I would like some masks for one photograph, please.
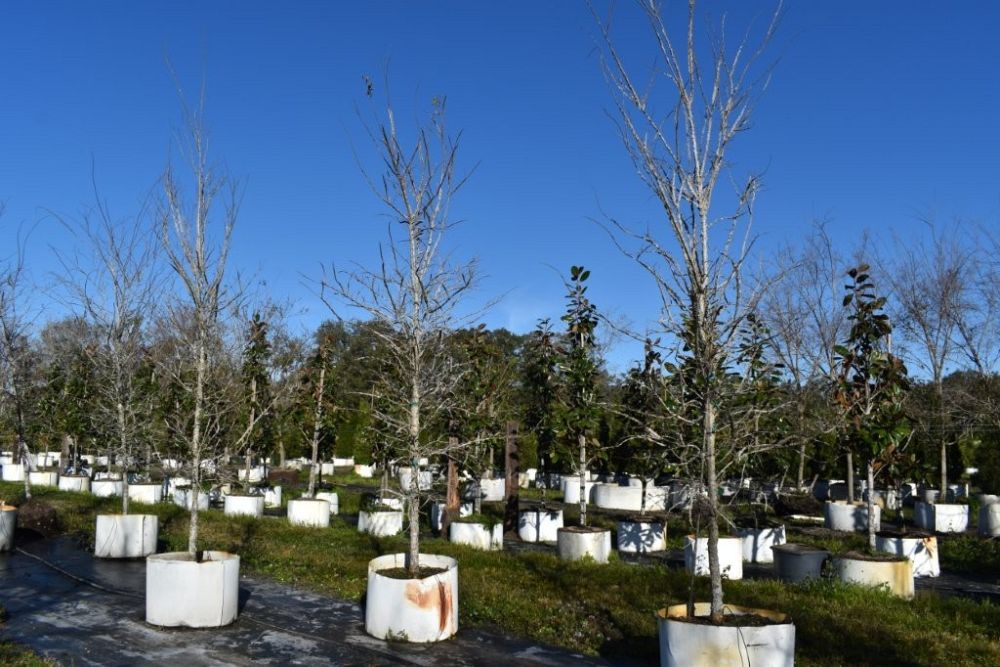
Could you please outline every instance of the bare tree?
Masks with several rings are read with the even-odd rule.
[[[376,325],[370,329],[383,345],[388,362],[372,395],[375,419],[385,440],[410,468],[411,475],[406,493],[409,506],[409,544],[407,567],[415,575],[419,570],[419,460],[456,454],[470,444],[463,440],[454,441],[430,427],[455,411],[454,391],[463,373],[448,344],[448,333],[474,320],[478,312],[462,318],[457,310],[461,301],[476,285],[477,261],[455,262],[444,246],[447,233],[457,223],[450,218],[451,201],[466,180],[456,172],[460,135],[452,136],[445,128],[445,99],[434,98],[429,118],[419,123],[412,145],[405,145],[390,101],[376,125],[367,129],[385,165],[380,179],[365,173],[370,186],[390,213],[388,240],[379,246],[379,265],[373,269],[359,267],[349,270],[330,269],[320,281],[321,296],[335,314],[342,305],[362,312]]]
[[[138,385],[138,378],[146,359],[144,340],[145,326],[152,318],[158,297],[158,240],[149,227],[145,208],[134,216],[116,220],[95,186],[95,207],[70,228],[84,240],[86,251],[81,249],[72,257],[59,257],[62,267],[61,282],[98,337],[97,345],[90,348],[96,373],[97,411],[91,418],[98,424],[112,424],[115,438],[111,450],[121,469],[123,489],[121,510],[127,515],[129,502],[129,471],[140,443],[150,441],[151,396]]]
[[[17,437],[15,457],[23,465],[25,497],[31,499],[31,488],[29,471],[31,467],[31,455],[28,439],[28,424],[31,408],[27,394],[30,382],[32,362],[32,352],[30,346],[30,335],[35,315],[29,304],[27,277],[25,265],[25,239],[19,232],[14,256],[0,268],[0,380],[6,405],[10,410]],[[0,217],[3,213],[4,205],[0,201]]]
[[[845,311],[840,305],[845,259],[834,249],[824,221],[815,223],[812,233],[800,247],[786,246],[776,254],[763,278],[765,284],[770,283],[762,299],[761,313],[772,335],[773,350],[785,370],[792,389],[799,456],[796,478],[797,487],[803,488],[808,446],[819,434],[829,432],[836,427],[809,410],[816,395],[825,395],[834,377],[835,362],[834,347],[844,337],[846,326]]]
[[[221,424],[225,409],[212,393],[213,388],[211,380],[223,362],[221,318],[236,297],[225,290],[225,270],[238,211],[239,195],[237,186],[227,175],[219,173],[209,161],[208,138],[203,122],[204,98],[202,94],[197,108],[191,109],[182,101],[186,133],[182,142],[184,156],[193,182],[194,195],[190,200],[185,196],[178,172],[169,163],[163,176],[163,194],[157,213],[160,238],[169,265],[179,279],[187,300],[185,306],[174,313],[174,321],[179,330],[187,334],[181,363],[168,370],[190,395],[190,414],[182,429],[175,429],[188,453],[192,486],[188,551],[194,557],[197,553],[198,527],[198,497],[201,492],[203,462],[216,456],[220,450]]]
[[[948,471],[947,456],[949,443],[948,428],[948,408],[946,404],[943,381],[948,364],[955,360],[962,323],[970,321],[965,307],[970,303],[969,293],[975,278],[970,271],[974,266],[974,252],[961,241],[956,228],[940,231],[927,222],[931,236],[929,246],[921,241],[907,243],[897,237],[892,258],[883,262],[883,271],[894,297],[896,330],[902,332],[902,347],[909,352],[908,356],[930,376],[933,393],[933,416],[929,430],[932,438],[937,441],[940,454],[940,488],[943,499],[947,492]]]
[[[657,0],[641,0],[657,59],[650,70],[631,70],[614,44],[609,24],[598,20],[605,42],[605,71],[616,97],[618,128],[641,179],[656,197],[666,218],[664,228],[636,230],[614,221],[616,243],[651,275],[662,300],[662,325],[687,347],[688,395],[698,406],[697,464],[707,495],[708,551],[712,593],[711,620],[720,623],[724,607],[718,549],[718,485],[721,473],[718,446],[720,407],[732,390],[721,370],[737,357],[738,333],[755,303],[744,291],[743,268],[750,248],[749,223],[760,181],[756,174],[741,179],[732,173],[729,152],[735,139],[748,129],[756,98],[766,85],[768,70],[759,75],[759,61],[776,28],[779,14],[776,10],[756,46],[750,45],[750,32],[731,50],[725,41],[725,27],[711,46],[709,63],[698,61],[703,51],[698,33],[694,0],[688,2],[686,34],[678,46]],[[719,213],[714,205],[717,184],[727,174],[737,181],[729,212]],[[654,87],[661,80],[667,85],[664,92]]]

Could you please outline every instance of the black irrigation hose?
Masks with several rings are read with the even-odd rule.
[[[114,595],[118,595],[135,599],[142,599],[146,596],[122,590],[111,589],[91,580],[73,574],[44,558],[26,551],[19,547],[14,547],[18,553],[38,561],[45,566],[62,575],[79,583]],[[319,642],[327,642],[332,641],[327,637],[310,634],[298,630],[287,628],[258,619],[247,613],[242,613],[237,617],[241,620],[245,620],[262,627]],[[379,647],[356,643],[352,643],[352,647],[364,650],[391,659],[400,664],[425,664],[421,661],[410,659]]]

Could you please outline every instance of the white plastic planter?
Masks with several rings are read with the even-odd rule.
[[[403,515],[402,511],[381,511],[373,512],[359,511],[358,530],[361,532],[370,534],[376,536],[393,536],[403,531]]]
[[[449,540],[454,543],[466,545],[479,550],[490,551],[503,549],[503,524],[499,523],[489,527],[482,523],[452,522],[449,529]]]
[[[127,515],[115,514],[113,515],[97,515],[96,520],[95,543],[95,556],[99,558],[139,558],[156,553],[158,533],[158,516],[134,514]]]
[[[968,528],[969,520],[969,506],[962,504],[951,504],[939,503],[931,504],[919,501],[915,503],[914,514],[914,521],[920,528],[940,533],[962,533]]]
[[[578,475],[568,475],[561,478],[561,487],[563,495],[563,502],[567,504],[577,504],[581,502],[580,493],[580,479]],[[591,502],[594,483],[589,481],[585,483],[585,490],[588,502]]]
[[[981,505],[987,505],[995,503],[1000,502],[1000,495],[983,493],[979,495],[979,500]]]
[[[993,537],[1000,536],[1000,504],[994,502],[982,505],[979,512],[978,521],[978,535],[985,537]]]
[[[121,480],[105,479],[95,480],[91,483],[91,491],[95,496],[102,497],[122,496],[123,492],[124,484]]]
[[[335,471],[335,465],[331,462],[322,462],[320,465],[320,472],[322,476],[329,476],[334,475]]]
[[[219,551],[205,551],[203,555],[203,561],[199,564],[188,552],[175,552],[151,555],[146,558],[146,622],[156,626],[204,628],[225,626],[236,619],[238,611],[239,575],[240,559],[237,555]]]
[[[12,551],[13,547],[17,516],[17,508],[13,506],[4,504],[0,504],[0,552]]]
[[[863,558],[847,556],[835,556],[832,560],[832,568],[834,575],[842,581],[867,586],[885,588],[894,595],[908,599],[912,598],[914,594],[914,581],[912,563],[907,557],[900,560],[872,560]]]
[[[480,481],[480,488],[482,495],[482,500],[486,502],[502,502],[505,498],[505,491],[506,487],[504,478],[496,479],[484,479]]]
[[[264,505],[264,497],[259,495],[239,495],[233,494],[224,496],[224,514],[228,516],[248,516],[256,518],[263,517]]]
[[[564,527],[557,530],[557,549],[560,560],[577,561],[588,557],[599,563],[607,563],[611,550],[611,530],[604,529],[575,527]]]
[[[828,529],[846,532],[868,532],[868,510],[867,505],[858,503],[852,504],[840,501],[827,501],[824,506],[824,526]],[[880,528],[881,509],[876,505],[874,506],[875,522],[874,528],[877,532]]]
[[[55,487],[59,486],[59,476],[57,472],[53,471],[31,471],[29,474],[29,481],[32,487]]]
[[[68,475],[59,477],[58,488],[63,491],[78,492],[89,492],[91,480],[89,476],[83,475]]]
[[[538,471],[537,468],[528,468],[525,472],[530,483],[534,483],[536,480]]]
[[[794,666],[795,642],[795,626],[787,620],[786,616],[772,611],[725,605],[725,613],[738,615],[751,614],[768,617],[776,622],[772,625],[756,626],[715,625],[710,623],[690,622],[681,619],[687,618],[687,604],[680,604],[658,611],[660,667],[742,667],[746,665],[776,667],[790,667]],[[704,617],[710,614],[710,603],[694,603],[695,617]]]
[[[190,487],[192,485],[192,481],[186,477],[178,476],[170,477],[167,482],[167,488],[168,496],[173,495],[178,488]]]
[[[941,571],[939,563],[937,538],[932,535],[923,535],[905,536],[899,535],[881,534],[876,536],[876,551],[907,557],[912,563],[912,577],[938,577]]]
[[[238,471],[238,479],[242,481],[247,481],[252,484],[262,482],[264,479],[265,472],[263,466],[256,466],[249,469],[249,474],[247,469],[242,469]]]
[[[330,506],[326,500],[315,498],[301,498],[288,501],[287,516],[290,524],[298,526],[325,528],[329,526],[330,518]]]
[[[335,457],[332,462],[335,467],[353,467],[355,465],[355,461],[353,457],[349,457],[339,458]]]
[[[394,509],[402,511],[404,507],[404,502],[402,498],[398,497],[391,496],[387,496],[379,499],[379,504],[390,507]]]
[[[274,486],[264,490],[264,501],[265,507],[272,508],[280,507],[282,503],[282,486]]]
[[[369,562],[365,615],[365,632],[380,639],[392,639],[418,643],[442,641],[454,635],[458,629],[458,565],[456,559],[436,555],[420,554],[421,567],[442,568],[443,572],[421,579],[398,579],[381,575],[380,571],[405,567],[406,554],[391,554],[376,558]]]
[[[591,497],[595,506],[605,509],[640,512],[642,508],[642,486],[623,486],[616,484],[595,484],[591,492]],[[647,488],[646,499],[646,511],[662,511],[667,509],[666,505],[669,493],[669,489],[649,484]]]
[[[564,526],[563,510],[553,510],[531,509],[520,511],[519,516],[518,534],[521,540],[527,542],[545,542],[549,543],[556,542],[558,538],[558,530]]]
[[[430,518],[432,527],[439,532],[442,528],[442,524],[445,511],[445,503],[438,502],[432,504],[430,508]],[[469,501],[464,503],[459,504],[459,518],[471,516],[474,510],[474,505]]]
[[[186,509],[191,510],[194,503],[194,492],[189,488],[178,488],[174,490],[172,499],[175,504]],[[209,494],[203,490],[198,495],[197,503],[199,510],[205,510],[209,509],[210,501]]]
[[[374,477],[375,470],[374,466],[365,464],[354,464],[354,470],[355,474],[363,478],[370,478]]]
[[[398,478],[400,487],[404,492],[410,490],[412,470],[409,466],[401,467],[398,471]],[[418,470],[417,484],[419,490],[428,490],[432,487],[433,478],[432,473],[427,470]]]
[[[785,525],[775,527],[755,528],[745,528],[736,531],[742,542],[743,561],[757,563],[772,563],[774,559],[772,550],[774,546],[785,544],[786,540]]]
[[[330,516],[339,514],[339,498],[336,492],[318,492],[313,496],[317,499],[328,501],[329,507],[329,512]]]
[[[772,547],[774,571],[777,577],[785,582],[796,583],[812,578],[817,579],[822,576],[822,568],[829,555],[828,551],[807,545],[786,543]]]
[[[2,465],[2,470],[0,470],[0,475],[3,481],[12,482],[23,482],[25,473],[23,464],[8,463]]]
[[[128,491],[130,501],[148,504],[155,504],[162,501],[163,489],[161,484],[129,484]]]
[[[719,561],[721,575],[723,579],[737,580],[743,578],[743,552],[742,539],[738,537],[720,537],[718,541]],[[710,572],[709,565],[708,538],[688,535],[686,540],[685,549],[685,565],[688,572],[692,572],[698,576],[709,576]]]
[[[619,521],[617,532],[617,548],[619,552],[628,553],[645,553],[661,551],[666,549],[664,524],[660,522]]]

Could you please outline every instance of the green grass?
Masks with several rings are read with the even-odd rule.
[[[684,571],[657,566],[639,566],[616,560],[606,565],[560,562],[552,552],[523,551],[481,552],[425,536],[421,550],[456,557],[460,564],[460,622],[463,627],[486,627],[591,654],[631,657],[654,663],[658,649],[654,612],[660,607],[686,601],[691,580]],[[880,592],[824,581],[796,587],[771,580],[725,582],[726,602],[783,611],[791,616],[797,627],[797,663],[801,665],[1000,665],[1000,606],[922,593],[909,603]],[[368,561],[378,555],[406,550],[406,536],[379,539],[360,533],[341,517],[334,518],[329,529],[320,530],[291,526],[279,519],[230,518],[217,511],[202,512],[202,546],[239,552],[246,571],[348,600],[361,601],[365,592]],[[84,495],[40,490],[38,500],[56,508],[64,530],[92,536],[95,512],[117,510],[117,501]],[[147,509],[161,516],[161,537],[171,550],[186,548],[187,514],[169,504]],[[947,570],[948,557],[969,567],[984,554],[996,560],[993,543],[946,539],[942,564]],[[356,511],[359,493],[339,488],[341,512]],[[688,526],[672,516],[667,528],[672,540],[682,539]],[[707,579],[694,580],[695,598],[708,599]],[[593,513],[591,524],[614,526],[611,514]],[[0,492],[16,498],[16,490],[0,483]],[[953,545],[960,547],[956,556],[945,556]]]

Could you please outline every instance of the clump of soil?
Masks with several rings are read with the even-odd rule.
[[[775,511],[779,516],[800,515],[821,515],[823,511],[823,506],[817,499],[810,494],[783,494],[777,498],[774,504]]]
[[[592,533],[603,532],[608,529],[592,526],[569,526],[561,529],[566,532],[573,533],[588,534]]]
[[[60,524],[56,510],[46,503],[33,498],[21,505],[18,514],[18,527],[36,532],[46,537],[54,537],[60,533]]]
[[[446,568],[428,567],[421,566],[416,574],[411,573],[409,569],[404,567],[379,570],[377,571],[379,575],[389,578],[404,580],[415,579],[422,579],[446,572]]]
[[[724,614],[721,623],[716,623],[712,621],[710,616],[698,616],[672,617],[670,620],[703,625],[713,625],[717,627],[762,627],[785,624],[791,621],[787,619],[782,621],[778,621],[758,614],[748,613],[746,614]]]
[[[869,552],[849,551],[841,556],[855,560],[859,560],[873,562],[899,562],[907,560],[907,557],[889,553],[879,552]]]

